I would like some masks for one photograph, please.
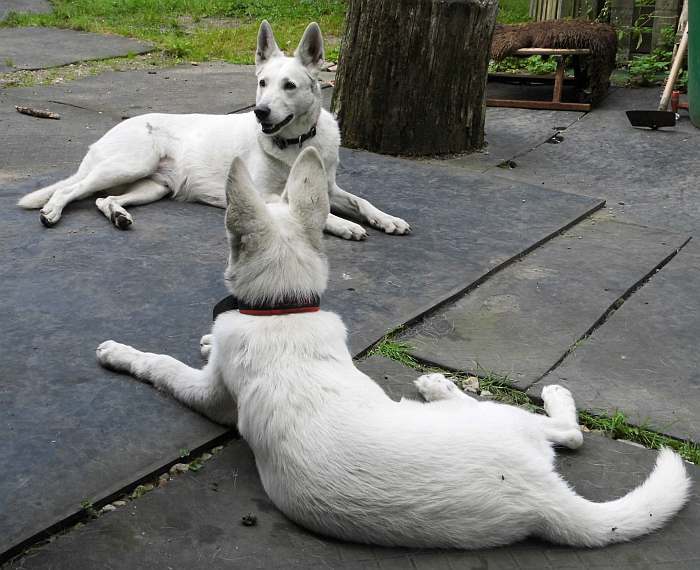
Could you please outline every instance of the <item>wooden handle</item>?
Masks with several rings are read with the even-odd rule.
[[[678,50],[674,59],[672,65],[663,93],[658,109],[660,111],[666,111],[672,94],[673,89],[681,67],[688,43],[688,24],[686,23],[681,41]]]

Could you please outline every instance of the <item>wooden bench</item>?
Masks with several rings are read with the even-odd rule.
[[[583,103],[565,102],[561,100],[565,79],[565,56],[573,56],[573,61],[576,84],[581,85],[581,69],[579,61],[579,57],[590,55],[591,51],[587,49],[561,49],[539,48],[523,48],[516,51],[514,55],[518,57],[529,57],[535,55],[555,57],[557,64],[554,79],[553,97],[551,101],[541,100],[532,100],[510,99],[487,98],[486,105],[493,107],[504,107],[534,109],[581,111],[588,112],[591,108],[591,103]],[[539,76],[512,74],[513,78],[532,79],[543,79]]]

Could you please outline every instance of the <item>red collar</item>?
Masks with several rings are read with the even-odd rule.
[[[309,305],[311,306],[302,306],[291,308],[260,309],[247,309],[239,308],[239,313],[247,315],[260,316],[282,315],[300,313],[307,313],[320,311],[320,306],[316,305],[315,306]]]
[[[213,320],[215,320],[220,313],[237,310],[242,314],[256,316],[268,316],[316,312],[320,310],[320,297],[316,294],[304,300],[296,299],[285,299],[273,304],[251,304],[241,301],[231,294],[217,303],[213,310]]]

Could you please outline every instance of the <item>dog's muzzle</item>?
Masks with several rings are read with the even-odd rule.
[[[276,124],[269,122],[260,119],[256,112],[256,118],[257,116],[263,132],[265,134],[271,135],[276,133],[285,126],[291,122],[294,117],[293,114],[288,115],[284,120]]]

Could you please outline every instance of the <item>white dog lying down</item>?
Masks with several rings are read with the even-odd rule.
[[[224,190],[227,171],[234,156],[242,157],[252,175],[257,188],[266,201],[277,201],[283,190],[291,167],[303,147],[315,147],[324,159],[327,187],[333,212],[359,220],[388,233],[405,234],[411,229],[404,220],[384,213],[365,200],[343,190],[335,183],[340,136],[336,120],[323,108],[318,76],[323,59],[323,42],[321,32],[316,22],[308,26],[293,57],[287,57],[279,50],[267,20],[260,25],[256,55],[257,94],[255,110],[246,114],[204,115],[147,114],[129,119],[115,126],[90,147],[76,174],[23,197],[17,204],[25,208],[41,208],[40,220],[47,228],[57,223],[68,203],[106,190],[115,195],[97,199],[96,206],[120,229],[127,229],[134,220],[124,207],[151,203],[169,195],[175,199],[226,207]],[[347,239],[364,239],[368,233],[361,225],[330,214],[324,227],[328,232]]]
[[[422,375],[415,383],[428,404],[410,400],[392,401],[376,383],[355,367],[346,345],[346,329],[337,314],[315,310],[316,301],[326,288],[328,267],[322,252],[322,231],[329,208],[322,160],[314,148],[302,151],[291,171],[282,202],[265,206],[241,160],[234,160],[228,177],[226,225],[231,251],[225,279],[244,309],[222,313],[214,323],[211,357],[203,370],[194,369],[168,356],[145,353],[110,340],[101,344],[96,353],[100,363],[154,385],[217,422],[235,425],[252,448],[264,488],[277,507],[289,518],[314,531],[342,539],[383,545],[477,548],[506,544],[532,535],[568,545],[597,546],[629,540],[662,527],[687,501],[690,484],[681,458],[668,449],[660,451],[654,471],[641,486],[618,500],[597,504],[578,496],[554,470],[552,443],[576,448],[583,443],[571,392],[559,386],[549,386],[542,391],[548,417],[498,403],[479,402],[463,393],[441,374]],[[298,307],[276,316],[254,316],[256,311],[291,305]]]

